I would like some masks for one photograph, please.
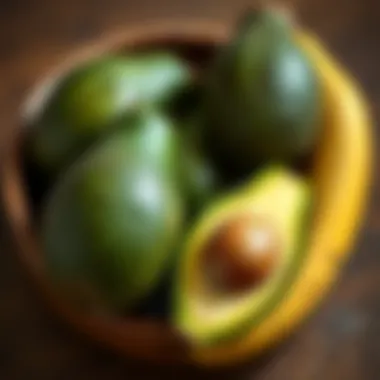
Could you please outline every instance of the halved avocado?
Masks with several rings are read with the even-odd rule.
[[[311,193],[308,182],[304,178],[289,170],[278,166],[270,166],[258,174],[246,185],[215,204],[198,222],[185,243],[184,252],[176,273],[173,324],[195,345],[210,345],[233,338],[259,322],[273,310],[279,299],[283,298],[303,258],[303,243],[308,229],[305,224],[310,208]],[[276,260],[262,281],[238,291],[227,291],[214,285],[205,269],[205,257],[210,243],[220,229],[230,221],[243,217],[250,216],[264,217],[273,228],[280,243]]]

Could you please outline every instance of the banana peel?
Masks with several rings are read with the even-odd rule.
[[[308,251],[305,259],[304,266],[289,292],[271,315],[258,326],[239,340],[212,347],[195,347],[191,353],[193,360],[199,364],[209,366],[219,366],[235,364],[263,353],[286,338],[312,313],[327,294],[337,278],[342,267],[349,257],[349,252],[359,231],[364,214],[370,186],[372,167],[371,118],[366,101],[357,83],[334,59],[316,36],[304,29],[295,32],[295,37],[300,45],[307,53],[314,63],[322,85],[324,100],[324,125],[314,164],[312,176],[316,193],[316,206]]]

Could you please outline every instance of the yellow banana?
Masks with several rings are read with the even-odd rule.
[[[205,365],[224,365],[233,364],[262,353],[285,338],[314,310],[329,290],[337,277],[358,232],[368,196],[372,168],[371,119],[365,100],[358,85],[353,80],[325,49],[315,36],[305,30],[298,30],[295,35],[298,42],[314,62],[322,84],[325,107],[325,115],[323,132],[316,156],[313,175],[314,185],[316,189],[316,207],[310,243],[303,269],[287,295],[270,316],[258,327],[239,340],[215,347],[203,348],[195,348],[191,355],[196,362]]]

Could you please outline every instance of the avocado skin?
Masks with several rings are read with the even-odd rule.
[[[119,121],[115,126],[114,138],[117,139],[117,131],[124,130],[123,136],[128,136],[129,141],[127,145],[130,152],[131,160],[138,160],[146,163],[165,176],[167,180],[172,181],[175,186],[180,186],[180,176],[181,164],[180,160],[182,147],[181,144],[180,135],[173,119],[160,110],[150,106],[144,106]]]
[[[68,73],[62,78],[54,90],[41,115],[33,127],[28,142],[29,157],[36,167],[49,176],[53,176],[64,167],[68,166],[78,155],[112,127],[119,119],[144,104],[165,105],[190,81],[190,72],[188,67],[178,56],[162,51],[133,54],[123,56],[115,55],[104,56],[81,65]]]
[[[146,140],[155,135],[154,131],[161,130],[161,136],[164,123],[147,123],[119,130],[87,151],[81,158],[66,171],[53,188],[45,205],[42,222],[42,236],[47,272],[58,289],[70,299],[83,307],[120,310],[132,308],[140,300],[148,295],[161,279],[162,274],[169,263],[181,232],[183,217],[183,203],[176,182],[167,169],[166,147],[162,144],[147,152]]]
[[[308,154],[314,146],[318,132],[318,128],[321,109],[320,88],[313,66],[306,54],[296,44],[292,38],[292,28],[280,14],[272,10],[264,9],[252,13],[245,17],[231,43],[224,48],[216,59],[210,70],[208,81],[204,95],[204,119],[203,136],[205,145],[211,150],[214,157],[221,167],[227,166],[237,172],[250,172],[259,164],[270,161],[289,161]]]

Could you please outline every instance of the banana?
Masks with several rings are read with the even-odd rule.
[[[365,208],[371,181],[373,148],[371,142],[371,116],[365,99],[357,83],[329,53],[316,36],[304,29],[298,29],[294,37],[314,62],[322,84],[325,106],[323,131],[316,155],[312,176],[316,193],[316,205],[308,250],[303,269],[287,295],[270,316],[257,327],[239,340],[214,347],[196,347],[191,354],[196,363],[208,366],[236,364],[264,352],[284,339],[314,311],[333,285],[338,276],[343,265],[349,257],[349,252],[359,231]]]

